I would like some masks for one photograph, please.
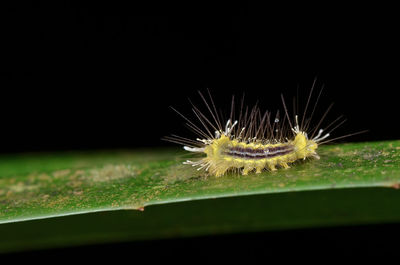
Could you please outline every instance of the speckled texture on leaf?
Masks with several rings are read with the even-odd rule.
[[[142,150],[114,152],[77,153],[33,154],[6,156],[0,157],[0,223],[92,212],[122,209],[142,209],[150,205],[201,199],[282,192],[362,187],[387,187],[398,188],[400,183],[400,140],[391,142],[361,143],[324,146],[319,149],[321,159],[297,163],[289,169],[244,176],[235,174],[226,175],[218,178],[210,176],[180,163],[186,159],[185,155],[175,149],[171,150]]]

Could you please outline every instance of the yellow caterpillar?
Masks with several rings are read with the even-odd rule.
[[[276,166],[280,166],[284,168],[289,168],[288,164],[300,159],[311,157],[319,159],[316,149],[318,148],[318,142],[323,140],[329,136],[329,133],[320,138],[322,131],[313,139],[308,139],[307,134],[299,130],[297,125],[294,130],[295,134],[294,139],[283,143],[269,144],[265,144],[254,142],[240,141],[231,136],[231,132],[236,123],[232,124],[229,119],[225,131],[219,131],[214,139],[203,139],[204,147],[192,147],[184,146],[184,149],[191,152],[205,153],[207,156],[198,161],[186,161],[185,164],[189,164],[195,166],[199,166],[199,169],[205,168],[205,170],[216,176],[221,176],[230,169],[235,168],[243,169],[241,174],[246,175],[251,171],[256,170],[256,173],[261,173],[264,168],[272,171],[276,170]]]
[[[260,173],[264,170],[274,171],[278,168],[289,168],[289,165],[297,160],[311,158],[318,159],[320,158],[316,151],[319,145],[333,140],[349,136],[347,135],[326,141],[332,131],[345,122],[341,116],[325,128],[337,125],[327,133],[323,134],[324,130],[318,128],[333,104],[331,104],[323,115],[318,124],[310,133],[310,138],[307,132],[313,115],[315,111],[315,105],[309,118],[305,119],[314,85],[312,86],[300,125],[298,119],[298,114],[294,115],[294,127],[292,123],[282,95],[282,100],[285,111],[284,121],[280,124],[279,117],[279,110],[276,114],[275,119],[271,119],[271,112],[266,111],[263,116],[258,107],[254,106],[251,110],[243,108],[243,98],[241,105],[239,119],[232,122],[235,115],[234,104],[234,96],[232,100],[231,115],[223,127],[214,103],[208,90],[210,105],[200,91],[199,93],[212,117],[209,118],[193,105],[193,111],[201,124],[196,124],[174,109],[180,115],[187,121],[187,126],[201,137],[194,140],[174,135],[165,138],[166,140],[184,145],[185,150],[191,152],[204,155],[200,158],[195,160],[187,160],[184,164],[192,165],[199,170],[203,170],[215,176],[221,176],[230,171],[237,171],[246,176],[251,172]],[[321,93],[317,97],[317,103]]]

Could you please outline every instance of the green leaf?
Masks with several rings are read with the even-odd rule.
[[[318,226],[400,221],[400,193],[393,189],[379,189],[383,187],[400,188],[400,141],[334,145],[321,147],[319,151],[321,159],[296,163],[289,169],[244,176],[232,174],[217,178],[209,176],[181,163],[186,159],[186,153],[172,149],[74,153],[34,154],[17,155],[0,157],[0,224],[0,251],[40,247],[126,240],[198,235],[213,233],[225,233]],[[145,208],[145,211],[124,211],[102,212],[112,210]],[[16,222],[60,216],[68,217],[21,222]],[[199,200],[223,197],[228,198],[216,200]],[[85,215],[69,216],[89,212]]]

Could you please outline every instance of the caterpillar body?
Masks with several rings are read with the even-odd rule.
[[[260,173],[265,170],[272,171],[282,168],[287,169],[294,161],[309,159],[320,159],[317,150],[320,145],[331,140],[326,140],[332,131],[345,122],[341,116],[328,125],[325,129],[318,129],[333,104],[330,105],[319,121],[317,126],[310,130],[310,123],[320,96],[321,90],[309,118],[305,118],[314,87],[313,84],[300,124],[297,113],[291,120],[283,96],[281,96],[285,114],[281,123],[278,110],[274,119],[268,110],[262,115],[257,105],[250,109],[243,106],[244,97],[242,98],[239,117],[235,120],[235,102],[233,96],[230,117],[223,126],[211,95],[208,90],[209,103],[200,91],[198,91],[211,117],[208,117],[194,105],[192,109],[200,124],[196,124],[174,109],[178,114],[186,120],[186,125],[200,137],[194,140],[175,135],[165,137],[165,140],[184,145],[185,150],[193,153],[203,155],[199,158],[185,161],[184,163],[205,171],[212,175],[219,177],[230,171],[236,171],[245,176],[251,172]],[[328,128],[334,126],[330,131],[326,132]],[[349,136],[349,135],[333,139],[333,140]]]
[[[232,124],[229,119],[225,131],[217,131],[215,139],[199,139],[204,141],[204,147],[192,147],[184,146],[184,149],[191,152],[205,153],[207,156],[198,161],[193,161],[187,160],[184,164],[190,164],[194,166],[199,166],[199,169],[205,168],[205,170],[216,176],[221,176],[230,169],[234,168],[239,169],[243,169],[241,174],[246,175],[251,171],[255,170],[256,173],[261,173],[263,169],[267,169],[273,171],[279,166],[285,168],[289,168],[289,164],[299,159],[304,159],[308,157],[320,158],[316,152],[318,145],[318,140],[322,140],[330,135],[327,134],[320,138],[308,139],[307,134],[296,127],[294,131],[296,135],[293,140],[281,143],[272,144],[264,143],[261,141],[247,141],[239,140],[230,134],[236,122]]]

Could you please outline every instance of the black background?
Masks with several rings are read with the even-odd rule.
[[[261,6],[197,3],[181,5],[159,4],[138,5],[95,2],[91,4],[62,1],[52,3],[36,2],[0,8],[1,67],[0,72],[0,153],[125,148],[173,145],[159,140],[163,136],[175,133],[186,136],[182,119],[168,107],[172,105],[183,113],[190,113],[189,97],[198,103],[197,90],[210,89],[221,109],[227,109],[232,93],[240,97],[244,91],[250,105],[259,99],[261,108],[273,110],[281,107],[280,93],[284,93],[289,99],[296,94],[297,86],[303,103],[313,82],[317,76],[317,89],[326,85],[318,114],[322,113],[330,102],[336,102],[330,120],[343,113],[349,121],[337,131],[337,136],[369,128],[369,133],[352,137],[346,141],[361,141],[398,139],[398,63],[399,59],[398,18],[393,7],[358,5],[295,5],[284,2],[281,7],[267,4]],[[316,230],[294,233],[272,234],[272,239],[279,237],[282,248],[276,247],[269,240],[271,234],[246,235],[241,237],[167,242],[172,253],[178,247],[194,256],[207,244],[225,251],[244,241],[248,243],[250,255],[262,256],[262,246],[271,247],[276,255],[287,255],[293,246],[300,246],[296,253],[307,253],[307,238],[312,237],[312,247],[328,256],[344,249],[352,256],[352,246],[357,246],[356,256],[393,252],[395,246],[388,243],[382,235],[390,233],[398,235],[398,226],[374,229],[356,230],[352,228],[333,230]],[[142,250],[144,255],[153,256],[145,242],[138,245],[106,246],[105,251],[127,255],[132,247]],[[165,250],[165,243],[155,242],[155,250]],[[345,237],[353,239],[343,247],[341,243]],[[236,248],[237,253],[245,260],[247,255]],[[86,247],[81,253],[99,252],[97,248],[91,252]],[[378,247],[385,241],[385,249]],[[67,256],[64,252],[52,252]]]
[[[192,137],[183,127],[183,120],[168,107],[173,106],[185,114],[191,113],[188,97],[199,103],[198,90],[210,89],[219,107],[227,111],[232,93],[239,97],[245,92],[249,106],[258,100],[262,109],[274,110],[281,108],[280,93],[284,93],[290,102],[299,86],[300,102],[304,103],[313,80],[317,78],[317,89],[325,85],[319,110],[320,115],[331,101],[336,103],[327,122],[342,114],[349,119],[333,136],[337,136],[369,128],[369,133],[345,139],[351,141],[397,139],[396,123],[397,103],[398,46],[396,20],[389,7],[381,9],[373,6],[288,6],[208,5],[202,4],[182,5],[122,5],[106,3],[83,4],[58,1],[54,3],[37,2],[1,9],[1,36],[2,50],[0,87],[1,139],[1,152],[120,148],[171,145],[159,139],[172,133]]]
[[[283,231],[251,233],[232,235],[211,236],[179,239],[159,240],[68,248],[27,252],[23,253],[14,253],[2,256],[2,261],[26,259],[27,261],[38,260],[42,263],[54,264],[54,260],[62,260],[69,263],[75,263],[80,261],[101,262],[108,262],[113,263],[120,261],[132,263],[157,264],[170,261],[176,264],[228,264],[283,263],[289,262],[298,263],[304,260],[310,263],[343,263],[343,261],[370,262],[374,260],[370,258],[378,258],[380,262],[398,257],[397,239],[400,232],[398,225],[369,225],[369,226],[325,228],[319,228]]]

